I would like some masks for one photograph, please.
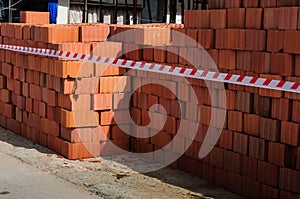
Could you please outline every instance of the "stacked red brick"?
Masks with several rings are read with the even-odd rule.
[[[229,103],[228,110],[228,122],[219,142],[209,157],[209,170],[204,168],[202,176],[211,173],[208,179],[235,192],[240,193],[250,198],[297,198],[300,191],[300,176],[299,167],[300,159],[299,152],[300,148],[299,121],[299,94],[288,93],[233,85],[228,85],[227,95]],[[221,71],[237,74],[264,77],[272,79],[280,79],[299,82],[299,42],[300,34],[298,1],[233,1],[209,1],[210,7],[218,10],[196,11],[187,11],[185,17],[185,24],[188,32],[194,31],[203,32],[204,30],[213,34],[215,43],[211,45],[218,55],[217,63]],[[202,46],[206,47],[206,43],[202,43],[203,36],[197,40]]]
[[[112,90],[117,80],[122,79],[126,83],[127,77],[117,77],[125,71],[114,66],[103,70],[103,66],[80,62],[26,54],[1,50],[0,85],[0,126],[22,135],[71,159],[85,158],[100,155],[100,148],[104,146],[108,138],[111,138],[111,134],[119,131],[113,124],[111,111],[117,103],[118,97],[114,97],[112,101]],[[35,25],[2,23],[1,28],[1,40],[3,44],[45,48],[89,54],[116,57],[122,54],[122,43],[106,41],[110,31],[109,25],[93,24],[88,26],[84,25]],[[122,145],[126,150],[129,146],[128,139],[124,141],[122,137],[113,136],[117,145]],[[98,31],[102,33],[99,37]]]
[[[148,82],[150,79],[163,85],[146,85],[135,91],[132,97],[131,108],[132,119],[139,125],[149,125],[149,114],[159,125],[163,120],[163,115],[160,109],[156,109],[149,113],[149,107],[158,103],[166,107],[167,121],[161,132],[150,138],[144,139],[129,137],[115,125],[114,114],[122,114],[128,106],[122,103],[122,99],[128,94],[131,88],[125,88],[125,92],[113,91],[117,81],[127,82],[128,78],[119,76],[126,72],[118,68],[109,68],[103,74],[100,66],[84,63],[84,71],[80,69],[81,63],[9,52],[1,50],[2,59],[0,81],[1,99],[0,108],[1,112],[0,125],[19,133],[72,159],[88,157],[100,154],[99,141],[105,144],[106,139],[97,128],[102,128],[107,136],[124,149],[130,148],[136,152],[149,152],[162,148],[173,139],[181,123],[188,121],[201,124],[196,138],[182,137],[186,144],[172,146],[166,150],[163,157],[154,157],[163,160],[168,158],[169,152],[179,153],[187,150],[181,158],[173,163],[172,166],[192,173],[249,198],[297,198],[299,194],[300,176],[300,137],[299,132],[300,116],[299,112],[300,102],[299,94],[295,94],[226,84],[227,104],[227,117],[225,126],[218,143],[206,158],[199,160],[198,152],[210,123],[212,104],[207,86],[217,98],[221,87],[217,83],[206,85],[203,81],[189,79],[192,89],[183,81],[179,81],[174,77],[135,71],[131,78],[133,86]],[[95,50],[99,45],[99,41],[106,40],[108,28],[100,25],[103,35],[96,34],[99,25],[75,25],[62,26],[14,24],[1,24],[1,39],[4,44],[11,44],[74,51],[116,57],[125,52],[124,58],[180,66],[190,66],[185,56],[191,54],[198,45],[207,50],[221,71],[237,74],[265,77],[299,82],[299,59],[300,51],[298,47],[299,7],[282,7],[286,6],[298,6],[298,1],[263,0],[259,1],[247,0],[209,0],[209,7],[216,10],[202,11],[185,11],[185,30],[181,25],[110,26],[111,39],[115,42],[102,42],[102,48]],[[195,39],[196,43],[184,40],[176,40],[171,33],[171,29]],[[192,108],[189,96],[194,91],[199,99],[199,111]],[[135,37],[125,37],[115,35],[135,27]],[[136,131],[123,120],[122,126],[134,135]],[[101,76],[99,86],[93,87],[93,76],[97,77]],[[213,107],[218,111],[222,112],[220,99],[218,106]],[[174,88],[177,92],[173,95],[168,88]],[[153,133],[156,129],[148,129],[148,133]],[[185,109],[180,113],[179,104]],[[141,50],[135,50],[141,47],[148,47]],[[89,148],[88,152],[82,143]],[[172,50],[175,54],[164,50]],[[186,145],[192,141],[191,147]],[[75,96],[73,90],[76,85]]]
[[[172,166],[198,175],[210,181],[250,198],[297,198],[300,192],[300,156],[299,113],[299,94],[295,94],[227,84],[227,120],[219,142],[206,159],[199,160],[198,152],[210,123],[211,109],[211,102],[206,85],[203,81],[189,80],[199,98],[201,116],[199,121],[199,112],[190,108],[189,95],[192,92],[185,83],[175,81],[175,78],[143,72],[136,72],[133,83],[147,82],[151,79],[155,82],[162,82],[166,87],[154,85],[142,87],[134,93],[132,103],[132,116],[136,123],[143,126],[149,124],[149,113],[153,118],[155,123],[160,123],[163,117],[159,109],[148,113],[150,107],[157,103],[162,104],[167,110],[167,121],[160,133],[150,138],[144,139],[131,138],[132,148],[135,152],[148,152],[162,148],[173,139],[180,124],[186,120],[200,122],[199,132],[189,148],[185,144],[181,146],[173,146],[165,152],[165,157],[158,157],[164,159],[169,155],[168,150],[174,152],[188,151],[177,161]],[[298,40],[299,7],[283,7],[287,6],[298,6],[298,1],[209,1],[210,7],[216,9],[205,11],[185,11],[185,29],[175,30],[187,35],[199,43],[198,45],[207,50],[219,67],[220,71],[237,74],[299,82],[299,61]],[[172,46],[161,46],[150,37],[145,30],[143,43],[136,40],[135,44],[147,44],[156,46],[142,46],[149,48],[138,51],[128,58],[181,66],[190,66],[183,57],[189,53],[196,47],[194,43],[183,41],[173,40]],[[167,88],[176,88],[178,93],[184,92],[185,98],[175,99],[175,95],[171,94]],[[180,56],[161,51],[171,49],[178,52]],[[213,84],[214,94],[218,95],[218,84]],[[179,110],[179,103],[185,108],[182,115]],[[187,144],[192,139],[184,136]],[[156,129],[148,129],[149,134]]]

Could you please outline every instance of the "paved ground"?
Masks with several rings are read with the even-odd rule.
[[[16,198],[30,199],[35,198],[62,198],[66,199],[83,198],[98,198],[98,197],[69,182],[63,180],[42,169],[38,169],[23,162],[15,158],[4,153],[0,153],[0,161],[1,159],[0,168],[0,199],[5,198],[9,199]]]
[[[98,158],[81,161],[72,161],[65,159],[49,150],[10,132],[0,128],[0,199],[5,198],[102,198],[204,198],[238,199],[242,197],[215,186],[189,174],[173,169],[167,168],[147,174],[141,174],[132,170],[125,165],[118,163],[112,159],[108,160],[102,158]],[[114,157],[117,159],[123,157]]]

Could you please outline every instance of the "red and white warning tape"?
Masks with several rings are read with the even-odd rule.
[[[0,49],[8,50],[25,53],[59,58],[67,58],[73,60],[91,62],[99,64],[104,64],[126,68],[135,69],[144,71],[153,72],[172,75],[185,77],[205,80],[240,85],[262,88],[296,93],[300,93],[300,83],[296,82],[292,82],[280,80],[274,80],[254,77],[229,74],[226,73],[214,72],[204,70],[190,69],[181,67],[169,66],[161,64],[141,62],[139,61],[132,61],[121,59],[112,58],[97,56],[82,54],[71,52],[59,51],[47,49],[35,48],[19,46],[9,45],[4,45],[0,44]]]

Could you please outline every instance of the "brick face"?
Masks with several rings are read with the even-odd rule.
[[[268,185],[276,187],[277,185],[278,187],[279,180],[278,182],[279,172],[279,168],[269,163],[264,162],[260,161],[258,161],[258,181],[259,181]]]

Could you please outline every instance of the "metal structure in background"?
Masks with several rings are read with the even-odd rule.
[[[103,23],[103,13],[102,6],[103,8],[102,4],[102,0],[99,0],[99,7],[100,11],[99,16],[100,14],[99,18],[99,22],[102,23]]]
[[[174,23],[176,22],[177,6],[177,0],[170,0],[169,8],[170,18],[170,23]]]
[[[11,4],[12,6],[12,0],[9,0],[8,3],[8,22],[12,22],[12,9]]]
[[[133,0],[133,24],[137,24],[137,0]]]

